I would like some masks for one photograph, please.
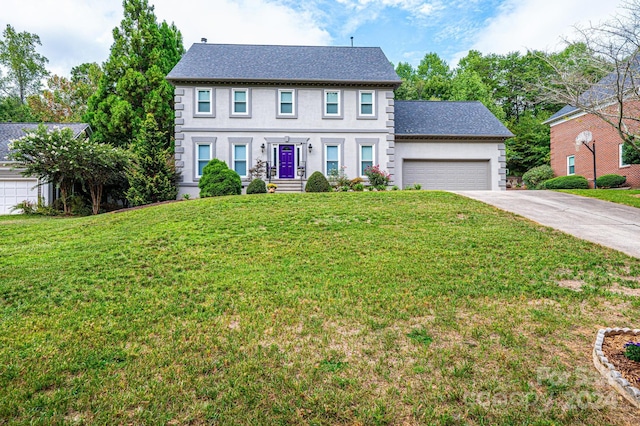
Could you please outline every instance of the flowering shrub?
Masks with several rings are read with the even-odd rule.
[[[640,342],[629,342],[624,345],[625,351],[624,356],[625,354],[625,357],[633,361],[640,362]]]
[[[370,185],[380,190],[384,190],[388,184],[390,178],[390,174],[385,171],[380,169],[379,164],[374,166],[369,166],[365,168],[364,173],[369,180]]]

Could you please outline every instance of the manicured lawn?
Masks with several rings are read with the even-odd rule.
[[[0,223],[0,424],[550,424],[638,424],[639,413],[609,390],[592,365],[591,349],[599,327],[640,325],[639,298],[611,293],[607,288],[639,286],[640,260],[562,234],[454,194],[422,191],[399,191],[382,193],[271,194],[188,201],[97,217],[60,219],[3,219]],[[582,284],[580,293],[559,285]]]
[[[640,190],[626,190],[604,189],[598,189],[596,190],[590,189],[584,190],[563,190],[560,192],[565,192],[577,195],[594,198],[640,208]]]

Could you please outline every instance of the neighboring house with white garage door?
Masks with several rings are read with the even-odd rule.
[[[52,203],[54,196],[54,188],[50,185],[39,181],[33,177],[26,177],[21,174],[21,169],[17,168],[17,164],[7,159],[9,152],[9,142],[25,135],[25,130],[36,130],[39,123],[0,123],[0,214],[11,214],[13,206],[26,200],[37,203],[39,197],[43,198],[46,204]],[[44,123],[50,129],[56,127],[73,129],[75,137],[91,134],[89,124],[80,123]],[[14,211],[13,213],[19,213],[19,211]]]
[[[350,178],[363,177],[366,166],[377,165],[391,174],[390,185],[405,186],[420,183],[426,189],[506,189],[504,140],[512,134],[480,102],[394,102],[394,91],[402,82],[380,48],[360,47],[239,45],[195,43],[166,77],[175,87],[175,168],[181,173],[178,197],[199,195],[198,182],[204,167],[213,157],[223,160],[241,176],[244,187],[250,182],[249,170],[258,160],[267,161],[272,180],[283,187],[300,188],[311,173],[319,171],[326,175],[333,170],[344,170]]]

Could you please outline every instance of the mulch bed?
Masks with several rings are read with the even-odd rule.
[[[640,389],[640,362],[632,361],[625,357],[624,352],[624,345],[630,341],[635,342],[640,341],[640,337],[633,334],[624,334],[605,336],[602,347],[602,351],[611,364],[613,364],[618,372],[633,386]]]

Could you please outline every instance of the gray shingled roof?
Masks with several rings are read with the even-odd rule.
[[[579,109],[575,107],[570,105],[566,105],[561,109],[544,122],[543,124],[549,123],[556,120],[557,119],[570,114],[574,112],[579,110]]]
[[[25,135],[25,129],[34,130],[38,127],[39,123],[14,123],[12,122],[8,123],[4,122],[0,124],[0,161],[5,161],[9,152],[8,147],[8,143]],[[49,129],[53,129],[56,126],[62,128],[71,128],[73,131],[76,137],[88,128],[89,128],[89,124],[83,123],[44,123]]]
[[[387,85],[399,85],[401,80],[381,49],[377,47],[296,46],[209,44],[195,43],[168,75],[166,79],[173,81],[264,82],[272,81],[283,82],[348,82],[381,83]]]
[[[475,101],[395,101],[395,135],[416,136],[420,135],[429,136],[509,138],[514,136],[481,102]]]

